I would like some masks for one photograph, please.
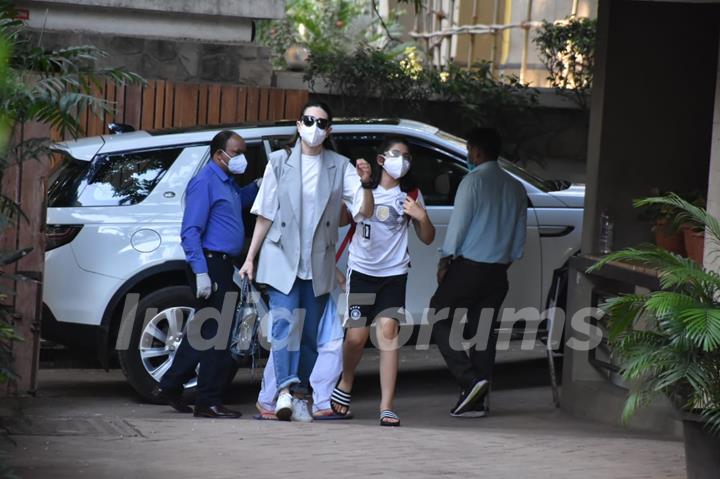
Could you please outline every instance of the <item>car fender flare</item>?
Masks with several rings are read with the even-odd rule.
[[[155,276],[170,273],[176,273],[185,277],[187,265],[186,261],[182,260],[170,260],[143,270],[131,277],[117,290],[108,303],[103,314],[98,335],[98,358],[103,367],[108,370],[112,347],[110,343],[119,324],[115,324],[117,308],[121,306],[123,298],[140,284],[144,281]]]

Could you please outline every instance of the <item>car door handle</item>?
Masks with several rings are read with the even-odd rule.
[[[540,237],[562,237],[567,235],[574,231],[574,226],[564,226],[560,225],[558,226],[540,226],[538,229]]]

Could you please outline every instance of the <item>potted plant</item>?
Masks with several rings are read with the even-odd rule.
[[[720,274],[706,269],[694,261],[653,245],[622,250],[606,256],[587,271],[596,270],[611,262],[628,262],[653,268],[658,272],[661,289],[647,294],[624,295],[609,300],[601,306],[609,315],[609,341],[622,369],[622,375],[631,386],[623,412],[623,421],[627,420],[637,409],[647,405],[658,395],[665,394],[682,413],[684,429],[687,470],[690,478],[716,478],[720,467]],[[695,228],[703,228],[710,237],[714,252],[720,253],[720,222],[705,211],[673,194],[636,201],[634,206],[665,205],[677,208],[675,224],[688,224]]]
[[[691,223],[686,223],[682,225],[683,237],[687,256],[698,264],[702,265],[703,261],[705,237],[705,230],[702,226]],[[706,204],[706,200],[703,195],[695,194],[692,203],[696,207],[704,208]]]
[[[687,257],[699,264],[703,263],[704,252],[705,234],[704,229],[692,226],[693,225],[683,225],[683,244],[684,242]]]
[[[655,244],[659,247],[671,252],[682,255],[686,254],[684,242],[684,230],[676,225],[673,220],[678,211],[672,205],[656,204],[645,207],[639,217],[640,219],[645,221],[650,220],[653,224],[652,229],[655,239]]]

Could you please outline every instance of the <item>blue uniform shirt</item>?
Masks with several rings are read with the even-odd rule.
[[[258,188],[255,182],[240,188],[231,177],[211,160],[188,184],[181,233],[182,247],[194,274],[207,273],[207,266],[203,249],[226,253],[232,256],[238,256],[241,252],[245,238],[244,226],[242,215],[243,209],[251,206],[258,192]]]
[[[453,210],[441,252],[442,256],[463,257],[477,262],[509,264],[522,258],[526,239],[527,194],[521,183],[504,171],[496,161],[488,161],[478,166],[463,178],[457,192]]]

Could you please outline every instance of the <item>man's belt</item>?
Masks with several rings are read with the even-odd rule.
[[[233,262],[237,259],[235,257],[226,253],[222,252],[203,249],[204,254],[206,258],[218,258],[223,260],[224,261],[228,261]]]

